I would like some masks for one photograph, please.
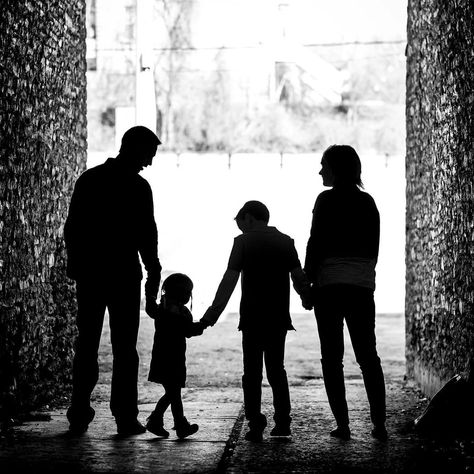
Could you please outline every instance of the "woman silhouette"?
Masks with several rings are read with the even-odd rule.
[[[323,180],[323,185],[332,188],[319,194],[314,207],[310,237],[308,241],[305,262],[305,270],[312,283],[313,291],[313,301],[321,347],[321,359],[323,376],[329,403],[338,427],[330,432],[331,436],[346,439],[350,439],[350,431],[343,370],[344,340],[343,335],[344,319],[347,324],[357,362],[361,369],[370,407],[370,413],[373,424],[372,436],[383,441],[387,438],[384,376],[376,348],[374,291],[375,287],[375,268],[378,256],[380,223],[378,210],[372,197],[362,190],[360,159],[355,150],[348,145],[333,145],[323,153],[320,174]]]

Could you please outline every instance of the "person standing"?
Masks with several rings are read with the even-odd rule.
[[[140,257],[147,274],[145,286],[146,312],[154,314],[158,305],[156,301],[161,275],[161,267],[158,256],[157,229],[154,217],[153,198],[150,185],[138,172],[150,165],[161,142],[155,134],[144,126],[135,126],[124,133],[118,155],[82,173],[75,185],[64,230],[67,253],[67,275],[76,281],[78,332],[73,363],[73,383],[71,404],[67,412],[70,432],[84,433],[96,413],[90,405],[90,397],[99,377],[98,352],[105,311],[109,313],[110,333],[113,355],[113,368],[110,407],[120,435],[131,435],[145,432],[145,428],[138,420],[138,400],[137,385],[139,358],[136,346],[139,326],[142,272]]]
[[[261,413],[262,375],[264,361],[269,384],[272,388],[275,426],[271,431],[271,436],[291,436],[291,404],[287,376],[284,364],[284,354],[287,331],[293,329],[289,308],[290,296],[290,275],[295,289],[301,297],[304,304],[308,304],[310,286],[301,267],[293,239],[269,224],[269,212],[267,207],[259,201],[247,201],[235,217],[236,223],[242,234],[235,238],[227,269],[219,285],[213,302],[200,320],[206,326],[214,325],[225,308],[241,274],[242,292],[241,296],[239,329],[242,333],[243,365],[242,383],[244,398],[245,415],[248,422],[249,429],[244,438],[249,441],[261,441],[267,424],[266,416]]]
[[[357,152],[349,145],[332,145],[323,153],[320,174],[323,180],[323,185],[332,188],[319,194],[314,207],[310,236],[307,245],[304,269],[312,283],[314,307],[321,347],[321,362],[324,381],[329,403],[337,425],[330,435],[343,439],[349,439],[351,435],[345,389],[343,366],[344,343],[343,336],[344,321],[346,321],[356,359],[361,369],[370,407],[370,414],[373,425],[372,436],[383,441],[388,437],[385,425],[386,412],[384,375],[376,348],[374,291],[375,287],[375,269],[378,257],[380,226],[379,213],[373,198],[367,193],[362,191],[361,164]]]

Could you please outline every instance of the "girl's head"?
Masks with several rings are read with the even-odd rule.
[[[164,281],[162,285],[162,293],[168,300],[172,300],[180,304],[184,304],[188,303],[192,295],[193,286],[193,282],[187,275],[180,273],[174,273],[167,277]]]
[[[355,185],[361,188],[363,187],[361,179],[361,164],[360,159],[356,151],[350,145],[333,145],[326,149],[322,156],[321,165],[322,167],[320,173],[323,179],[323,185],[327,186],[344,185]]]

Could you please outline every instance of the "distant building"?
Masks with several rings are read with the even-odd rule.
[[[137,123],[146,124],[166,136],[166,142],[173,145],[176,125],[172,122],[177,113],[190,105],[192,97],[199,101],[199,88],[216,86],[216,101],[225,99],[230,108],[234,103],[249,111],[273,102],[281,102],[288,105],[299,103],[334,106],[341,103],[345,75],[332,65],[296,41],[286,21],[288,2],[269,0],[235,0],[229,1],[205,0],[169,1],[169,11],[163,11],[163,2],[156,0],[87,0],[87,42],[89,145],[92,150],[115,149],[123,130]]]

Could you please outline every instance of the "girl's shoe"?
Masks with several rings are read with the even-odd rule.
[[[164,429],[163,421],[163,417],[153,413],[147,418],[146,429],[157,436],[165,437],[165,438],[169,437],[169,432]]]
[[[181,439],[191,435],[197,432],[199,428],[200,427],[196,424],[190,424],[184,416],[179,422],[175,421],[175,425],[176,435]]]

